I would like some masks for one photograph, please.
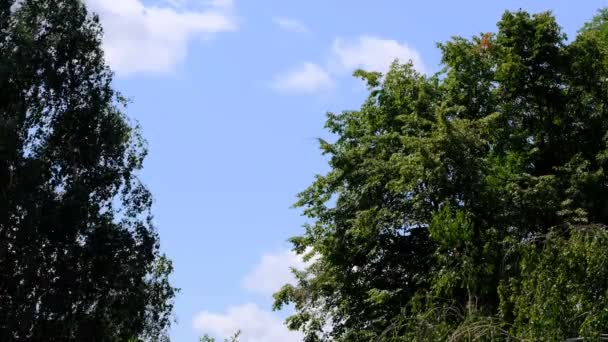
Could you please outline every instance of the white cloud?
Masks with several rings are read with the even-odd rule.
[[[353,71],[359,68],[369,71],[387,72],[392,62],[398,59],[400,63],[412,62],[415,69],[422,73],[426,71],[419,52],[405,43],[390,39],[386,39],[368,35],[363,35],[354,40],[345,40],[341,38],[335,38],[330,55],[324,67],[314,63],[304,63],[292,71],[276,76],[272,85],[276,90],[292,92],[311,93],[334,87],[333,77],[346,71]]]
[[[233,8],[234,4],[233,0],[163,0],[168,4],[174,7],[179,8],[187,6],[192,7],[200,6],[204,6],[218,8],[228,9]]]
[[[207,4],[208,8],[201,10],[184,10],[180,9],[186,2],[182,0],[167,0],[173,5],[157,6],[145,6],[141,0],[86,0],[91,10],[99,14],[104,28],[104,48],[107,60],[114,71],[121,75],[146,72],[155,73],[164,73],[171,72],[187,56],[188,44],[193,38],[209,38],[218,33],[237,30],[238,26],[231,9],[232,2],[228,0],[215,0]]]
[[[358,68],[362,68],[371,71],[375,71],[386,72],[389,68],[391,63],[397,58],[402,64],[411,60],[415,68],[420,72],[424,72],[424,66],[419,53],[405,43],[401,43],[395,40],[387,39],[367,35],[363,35],[354,41],[346,41],[338,37],[334,42],[332,50],[332,58],[330,65],[339,69],[351,71]]]
[[[241,334],[238,339],[242,342],[295,342],[302,341],[303,335],[298,332],[289,331],[281,318],[271,312],[261,309],[256,305],[251,303],[247,303],[242,305],[231,307],[224,313],[214,313],[203,311],[194,317],[193,324],[194,329],[201,333],[208,333],[220,338],[224,338],[233,335],[236,331],[240,330]]]
[[[179,8],[185,6],[188,0],[164,0],[166,3],[174,7]]]
[[[311,93],[332,88],[334,84],[332,79],[328,73],[323,68],[316,64],[312,63],[304,63],[296,68],[283,74],[277,75],[271,85],[277,90],[287,92]]]
[[[209,0],[208,3],[212,6],[220,8],[229,8],[233,7],[233,0]]]
[[[306,33],[310,32],[309,28],[300,22],[294,19],[282,17],[273,17],[273,22],[282,29],[289,32],[302,33]]]
[[[303,261],[301,256],[290,250],[286,250],[281,252],[263,255],[259,262],[249,274],[245,276],[243,283],[244,288],[252,292],[270,296],[277,291],[284,285],[288,283],[294,284],[295,278],[291,271],[291,268],[302,270],[308,265]]]
[[[207,333],[220,338],[231,336],[237,331],[242,331],[238,339],[242,342],[292,342],[301,341],[303,337],[301,333],[291,331],[284,325],[284,320],[279,314],[259,308],[256,304],[250,303],[229,307],[225,313],[218,313],[203,311],[197,314],[193,320],[193,328],[201,334]],[[295,279],[290,268],[303,269],[310,263],[303,261],[302,257],[291,251],[286,250],[275,253],[269,253],[262,256],[252,271],[243,278],[243,287],[249,291],[268,296],[280,289],[285,283],[294,283]]]

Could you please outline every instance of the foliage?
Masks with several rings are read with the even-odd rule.
[[[602,333],[608,331],[608,268],[605,264],[608,260],[608,233],[603,226],[587,226],[565,232],[552,232],[540,241],[542,252],[537,252],[537,246],[526,244],[521,252],[521,278],[512,278],[501,287],[503,298],[501,303],[502,313],[514,317],[513,333],[524,340],[537,340],[541,339],[562,340],[574,336],[581,336],[597,341]]]
[[[159,253],[158,237],[152,224],[150,191],[136,178],[146,153],[145,142],[124,113],[124,100],[112,87],[112,73],[105,64],[101,46],[102,30],[97,17],[89,14],[81,0],[5,0],[0,3],[0,341],[124,341],[133,336],[145,340],[160,340],[171,322],[172,300],[176,291],[167,281],[172,269],[171,262]]]
[[[301,193],[297,204],[312,221],[302,235],[291,239],[296,252],[311,251],[318,256],[308,269],[296,274],[299,283],[275,293],[275,309],[293,303],[297,312],[287,320],[288,327],[305,332],[305,341],[436,340],[529,340],[592,336],[608,332],[606,267],[608,255],[604,250],[608,215],[608,63],[607,10],[603,10],[569,43],[551,13],[506,12],[498,23],[498,31],[468,38],[456,37],[440,46],[444,68],[434,76],[421,75],[411,64],[394,63],[387,75],[359,70],[354,74],[367,82],[370,94],[359,110],[328,114],[326,128],[337,137],[334,142],[320,140],[322,153],[330,156],[330,171]]]

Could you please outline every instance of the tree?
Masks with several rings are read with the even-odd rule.
[[[326,127],[337,139],[332,142],[320,140],[322,152],[330,156],[330,170],[299,195],[297,206],[304,208],[304,214],[313,220],[302,235],[291,239],[296,252],[319,256],[306,271],[296,273],[297,285],[287,285],[275,295],[275,309],[293,303],[297,312],[286,320],[289,327],[303,331],[307,341],[359,341],[464,340],[476,338],[503,339],[597,336],[608,331],[608,317],[603,313],[607,303],[608,285],[603,280],[593,281],[596,274],[605,274],[608,256],[600,250],[608,222],[608,66],[608,15],[602,10],[569,44],[551,13],[506,12],[498,24],[498,31],[467,39],[459,37],[440,45],[444,69],[432,76],[421,75],[409,64],[394,63],[387,74],[359,70],[354,74],[366,82],[371,93],[360,110],[328,115]],[[563,284],[565,288],[549,289],[549,284]]]
[[[101,46],[102,30],[97,16],[89,14],[81,0],[5,0],[0,3],[0,341],[124,341],[129,339],[160,340],[171,321],[172,301],[176,291],[167,281],[173,265],[159,251],[159,238],[152,224],[150,191],[136,178],[147,150],[137,126],[132,124],[124,113],[125,100],[112,87],[112,73],[105,63]]]

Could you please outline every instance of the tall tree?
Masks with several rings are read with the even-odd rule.
[[[298,283],[275,294],[275,307],[295,303],[296,313],[287,320],[291,328],[305,331],[307,341],[442,340],[485,333],[496,338],[561,339],[578,335],[593,336],[608,331],[608,318],[604,312],[608,302],[608,283],[593,276],[606,273],[608,255],[599,249],[605,239],[608,220],[608,86],[607,11],[603,11],[569,43],[550,12],[533,15],[521,11],[505,13],[498,24],[498,32],[481,34],[470,39],[457,37],[440,46],[444,69],[431,77],[416,72],[411,65],[394,64],[386,75],[358,70],[355,74],[365,80],[371,93],[360,110],[328,115],[326,126],[337,138],[334,142],[321,141],[322,152],[330,155],[331,170],[300,194],[298,204],[313,221],[303,235],[292,239],[296,252],[319,255],[307,270],[296,273]]]
[[[88,13],[82,0],[2,0],[0,4],[0,341],[122,341],[133,338],[156,341],[162,337],[171,320],[172,300],[176,291],[167,280],[172,268],[170,261],[160,254],[158,236],[152,224],[150,191],[137,179],[137,170],[141,169],[146,150],[145,141],[124,113],[124,100],[112,87],[112,74],[105,62],[101,46],[102,30],[97,17]]]

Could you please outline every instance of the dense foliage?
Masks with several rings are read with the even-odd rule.
[[[302,236],[292,238],[295,250],[309,257],[317,255],[308,269],[297,273],[298,283],[275,294],[275,307],[295,303],[296,313],[287,320],[290,328],[304,331],[307,341],[386,341],[494,339],[557,340],[577,336],[596,336],[608,330],[608,218],[608,12],[602,11],[569,42],[550,13],[530,14],[521,11],[504,13],[496,33],[486,33],[468,39],[457,37],[441,45],[443,70],[431,77],[419,73],[409,64],[394,64],[386,75],[358,70],[355,75],[366,81],[371,94],[359,110],[328,115],[326,128],[337,137],[334,142],[321,141],[322,152],[330,156],[331,169],[300,194],[298,205],[312,221]]]
[[[0,4],[0,341],[123,341],[134,338],[155,341],[161,338],[169,324],[175,290],[167,280],[172,268],[171,263],[159,253],[158,237],[152,224],[150,209],[152,200],[149,192],[136,176],[145,155],[145,142],[123,112],[124,100],[112,89],[112,73],[105,64],[101,46],[102,30],[96,17],[88,14],[81,0],[2,0]]]

